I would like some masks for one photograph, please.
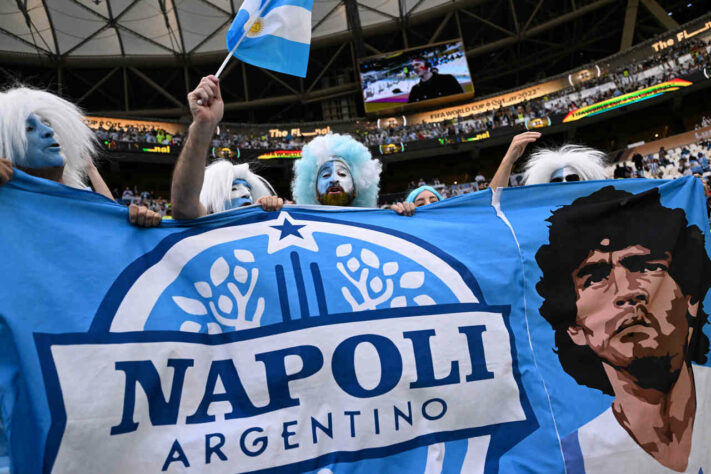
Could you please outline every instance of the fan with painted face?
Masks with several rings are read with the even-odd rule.
[[[220,212],[256,203],[261,197],[272,196],[276,194],[271,185],[263,178],[250,171],[248,164],[235,165],[225,160],[218,160],[207,167],[200,196],[200,201],[205,208],[208,214]]]
[[[376,207],[379,186],[379,179],[382,168],[381,163],[372,157],[367,148],[348,135],[331,134],[315,138],[302,149],[302,158],[294,163],[294,178],[292,182],[292,193],[297,204],[315,204],[364,207]]]
[[[50,174],[69,186],[82,189],[86,188],[86,172],[96,148],[96,137],[83,121],[84,116],[81,110],[73,104],[49,92],[22,87],[17,87],[0,93],[0,155],[11,160],[14,166],[34,175],[43,176]]]
[[[569,144],[556,149],[540,149],[532,153],[525,167],[524,176],[525,185],[549,183],[609,179],[608,174],[604,166],[605,154],[601,151],[578,145]]]
[[[317,173],[317,181],[316,185],[317,199],[321,204],[327,205],[346,206],[350,205],[357,196],[357,193],[351,172],[347,163],[339,157],[332,157],[334,158],[324,163],[319,169]]]

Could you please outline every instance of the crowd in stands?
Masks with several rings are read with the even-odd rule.
[[[669,47],[654,55],[638,62],[607,72],[600,77],[537,99],[526,101],[487,112],[435,123],[410,124],[402,126],[392,125],[386,128],[377,128],[376,122],[362,122],[351,132],[358,140],[369,146],[400,143],[478,133],[495,128],[513,126],[537,118],[542,118],[554,114],[566,113],[572,110],[675,78],[711,65],[709,46],[698,40],[689,41]],[[265,130],[234,130],[224,126],[213,138],[212,155],[219,156],[222,149],[301,149],[307,140],[300,136],[271,137]],[[184,137],[179,133],[172,135],[164,130],[147,127],[107,127],[101,122],[96,130],[98,138],[105,140],[180,145]]]
[[[711,141],[702,141],[688,145],[667,150],[662,146],[658,152],[645,156],[635,152],[629,161],[618,163],[611,168],[612,177],[616,179],[623,178],[637,178],[670,179],[685,176],[694,176],[701,177],[706,182],[707,178],[711,178],[711,164],[709,160],[711,153]]]
[[[171,204],[161,196],[155,196],[153,192],[148,190],[139,191],[137,186],[130,187],[126,186],[121,193],[117,187],[112,190],[112,195],[116,201],[127,206],[134,204],[146,207],[151,210],[159,213],[164,217],[171,215]]]
[[[439,192],[445,199],[475,192],[488,188],[490,183],[480,172],[475,176],[474,181],[461,183],[456,181],[449,185],[442,183],[438,177],[436,177],[430,181],[421,178],[416,183],[414,180],[409,183],[406,190],[400,193],[384,194],[380,194],[380,206],[386,208],[396,202],[401,201],[406,197],[409,192],[421,186],[427,185],[431,186]]]
[[[708,214],[711,218],[711,164],[709,158],[711,154],[711,140],[702,140],[698,142],[668,150],[663,147],[657,152],[644,157],[640,154],[634,154],[630,160],[610,166],[610,171],[614,179],[635,178],[646,178],[673,179],[684,176],[695,176],[701,179],[705,190]]]
[[[707,44],[694,40],[690,40],[632,65],[626,65],[575,87],[570,87],[544,97],[501,108],[494,111],[462,117],[449,121],[434,123],[424,123],[378,129],[373,125],[356,130],[356,135],[367,145],[394,144],[432,138],[451,137],[462,134],[476,133],[495,128],[522,124],[529,120],[546,117],[550,114],[563,114],[594,103],[648,87],[703,68],[711,66],[711,58]]]
[[[695,125],[695,129],[698,129],[707,127],[711,126],[711,116],[703,116],[699,123]]]
[[[127,142],[135,142],[164,145],[171,145],[178,146],[182,144],[183,137],[181,133],[172,134],[163,129],[150,126],[145,126],[139,127],[130,125],[126,126],[114,125],[106,126],[103,122],[99,122],[98,127],[94,128],[95,133],[100,141]]]

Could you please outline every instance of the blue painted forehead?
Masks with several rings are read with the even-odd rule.
[[[251,186],[246,180],[242,179],[236,179],[232,181],[232,186],[239,185],[239,184],[243,185],[251,190]]]
[[[328,165],[329,165],[333,166],[334,162],[338,162],[342,164],[350,171],[350,166],[346,160],[343,157],[335,155],[331,155],[333,156],[329,156],[329,159],[321,165],[319,167],[319,171]]]

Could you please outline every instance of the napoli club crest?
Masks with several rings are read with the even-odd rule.
[[[290,210],[269,214],[260,213],[220,227],[196,228],[172,235],[125,269],[106,295],[88,334],[37,335],[52,416],[44,463],[55,471],[118,472],[345,472],[368,469],[378,472],[441,472],[452,442],[464,447],[454,467],[466,473],[497,470],[499,455],[537,425],[520,381],[506,307],[488,306],[473,276],[465,266],[427,242],[391,230],[336,220],[329,214]],[[500,435],[515,426],[518,439]]]

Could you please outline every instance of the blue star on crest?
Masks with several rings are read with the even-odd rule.
[[[299,238],[303,239],[304,237],[300,234],[299,229],[305,227],[305,225],[296,225],[289,221],[285,219],[282,224],[283,225],[277,226],[270,226],[273,228],[281,231],[280,240],[285,238],[291,235],[293,235]]]

